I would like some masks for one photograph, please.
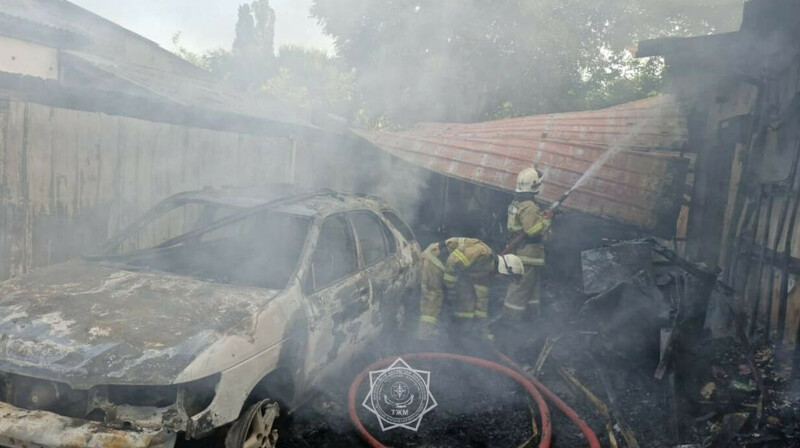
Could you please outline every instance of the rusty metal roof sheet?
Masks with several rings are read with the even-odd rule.
[[[675,224],[683,197],[688,160],[679,153],[688,139],[686,120],[675,102],[670,96],[660,96],[600,110],[524,117],[472,124],[425,123],[403,132],[353,131],[364,139],[400,158],[433,171],[486,186],[513,191],[517,173],[534,164],[548,173],[540,197],[546,201],[553,201],[578,181],[595,160],[611,148],[621,149],[607,163],[566,202],[565,207],[575,209],[648,230],[660,236],[672,236],[675,231]]]

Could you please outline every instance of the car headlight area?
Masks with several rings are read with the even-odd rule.
[[[86,390],[76,390],[66,384],[24,376],[0,373],[0,401],[22,410],[53,413],[59,416],[99,423],[109,428],[123,430],[158,430],[165,429],[176,433],[187,431],[192,416],[200,413],[212,403],[220,377],[219,373],[190,383],[163,386],[143,385],[99,385]]]

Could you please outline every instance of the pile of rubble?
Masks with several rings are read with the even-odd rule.
[[[548,283],[545,312],[551,317],[528,329],[508,352],[531,376],[536,376],[587,420],[605,446],[670,448],[773,447],[800,446],[800,387],[790,385],[787,369],[780,368],[770,347],[755,348],[735,337],[715,338],[704,327],[709,301],[726,302],[728,291],[716,281],[716,273],[687,262],[653,241],[631,241],[583,253],[583,288],[568,284]],[[535,446],[539,428],[530,420],[535,408],[511,381],[490,372],[433,360],[414,366],[432,371],[431,387],[440,403],[416,434],[407,431],[382,433],[367,412],[361,417],[366,426],[389,446],[438,447],[476,446],[509,447]],[[353,447],[361,444],[348,419],[345,391],[358,370],[376,359],[397,354],[395,344],[387,341],[367,353],[326,390],[319,390],[312,402],[284,421],[283,439],[295,446]],[[587,446],[583,434],[564,416],[553,409],[554,447]]]

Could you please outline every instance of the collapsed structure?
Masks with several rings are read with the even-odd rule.
[[[738,312],[749,319],[749,337],[760,335],[760,341],[794,344],[800,318],[800,293],[795,287],[796,259],[799,254],[797,220],[800,185],[797,178],[800,151],[800,4],[785,0],[765,0],[746,2],[741,30],[735,33],[679,39],[666,39],[644,42],[639,46],[639,56],[663,55],[669,68],[668,74],[678,99],[684,102],[690,130],[688,148],[697,155],[694,191],[688,225],[686,254],[691,260],[724,269],[721,279],[737,290]]]
[[[497,222],[487,215],[502,215],[517,172],[533,164],[549,172],[541,198],[552,202],[575,183],[597,159],[609,152],[616,152],[577,191],[565,207],[631,228],[627,235],[647,234],[674,241],[674,248],[694,262],[724,269],[722,279],[736,289],[741,313],[748,314],[750,334],[763,327],[763,340],[794,343],[800,319],[800,292],[794,287],[800,264],[800,247],[795,244],[800,185],[797,166],[800,155],[800,71],[797,3],[787,0],[767,0],[746,2],[741,31],[717,35],[642,41],[637,56],[664,56],[673,96],[653,98],[597,111],[527,117],[473,124],[425,123],[403,132],[354,131],[357,135],[399,159],[446,177],[428,183],[424,195],[428,208],[439,212],[425,217],[442,228],[480,234],[492,233]],[[621,232],[619,225],[612,232],[592,232],[611,239]],[[718,329],[731,327],[731,322],[716,323]]]
[[[800,99],[800,4],[786,0],[763,0],[746,2],[741,31],[718,35],[641,42],[637,56],[664,56],[673,97],[652,99],[600,111],[522,118],[475,124],[421,124],[405,132],[356,131],[358,135],[399,159],[447,177],[425,193],[436,213],[427,217],[452,234],[494,235],[513,184],[513,174],[532,163],[550,170],[550,184],[545,183],[544,200],[554,201],[585,172],[594,160],[623,146],[568,203],[574,212],[561,217],[548,249],[564,259],[548,275],[575,278],[577,272],[604,282],[585,281],[578,302],[590,298],[583,311],[592,317],[602,344],[591,351],[627,360],[624,367],[594,364],[579,356],[566,363],[566,381],[579,392],[586,389],[569,370],[577,369],[591,385],[608,390],[612,402],[615,388],[586,371],[598,367],[635,383],[646,382],[647,373],[637,377],[635,364],[656,362],[643,370],[664,381],[664,414],[650,416],[670,423],[663,434],[649,434],[644,440],[668,440],[674,443],[705,438],[711,445],[789,443],[796,438],[793,381],[800,376],[800,293],[796,288],[799,262],[797,216],[800,211]],[[602,245],[604,239],[624,239],[647,234],[663,238],[659,241],[640,242],[633,253],[624,245],[584,253],[583,267],[576,264],[579,251]],[[616,251],[625,276],[600,269],[590,259],[607,261]],[[624,429],[625,417],[608,420]],[[572,351],[583,351],[573,336]],[[570,294],[563,288],[552,294],[563,296]],[[623,431],[626,446],[634,446],[627,436]]]

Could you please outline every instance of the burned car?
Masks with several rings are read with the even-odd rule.
[[[195,440],[227,427],[226,447],[273,447],[277,436],[271,427],[281,404],[294,405],[318,382],[347,363],[366,344],[388,328],[398,329],[406,306],[417,294],[420,248],[408,227],[390,207],[375,198],[339,194],[329,191],[296,193],[296,187],[276,186],[260,189],[213,189],[179,194],[161,202],[94,256],[58,264],[0,284],[0,447],[130,446],[170,447],[181,437]]]

